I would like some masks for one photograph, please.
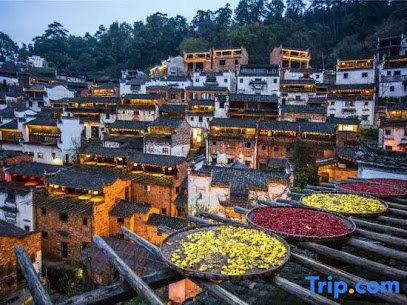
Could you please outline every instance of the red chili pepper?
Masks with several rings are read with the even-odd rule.
[[[407,196],[407,190],[405,189],[392,186],[383,185],[360,182],[356,182],[352,183],[349,183],[341,184],[338,189],[348,190],[348,191],[364,193],[376,196]]]
[[[369,182],[379,183],[381,184],[385,184],[402,187],[407,188],[407,180],[393,179],[378,179],[374,178],[376,179],[368,179]]]
[[[288,208],[278,208],[266,207],[257,209],[252,219],[253,223],[270,230],[291,234],[316,237],[329,236],[334,236],[344,234],[350,231],[350,230],[340,218],[330,214],[319,211],[308,209]]]

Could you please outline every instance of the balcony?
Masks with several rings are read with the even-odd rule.
[[[1,141],[14,142],[19,143],[22,138],[22,134],[20,133],[12,134],[2,133],[1,137]]]
[[[38,135],[30,135],[29,138],[29,142],[32,143],[44,144],[53,145],[57,145],[60,141],[61,140],[60,136],[39,135]]]
[[[402,82],[407,80],[407,75],[393,75],[391,76],[382,76],[381,79],[382,82]]]

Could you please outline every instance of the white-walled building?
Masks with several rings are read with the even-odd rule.
[[[298,79],[296,80],[281,80],[280,93],[280,99],[279,101],[280,105],[300,105],[305,106],[310,98],[316,97],[316,84],[315,80],[311,79]]]
[[[280,89],[280,69],[278,65],[244,65],[240,67],[240,71],[237,80],[237,94],[249,94],[272,95],[279,95]]]
[[[396,57],[384,57],[383,62],[379,64],[379,98],[385,98],[390,97],[397,98],[407,96],[407,56],[400,56]]]
[[[46,63],[45,59],[40,56],[34,55],[27,58],[27,63],[35,68],[43,68]]]
[[[316,69],[310,69],[312,68],[307,69],[303,68],[304,69],[296,68],[289,68],[285,70],[284,71],[283,79],[286,80],[291,80],[308,79],[312,79],[317,83],[324,83],[324,74],[322,70]]]
[[[231,71],[225,71],[223,72],[212,73],[198,72],[194,72],[192,76],[192,87],[220,87],[227,88],[231,94],[236,92],[236,74]]]
[[[3,87],[10,86],[17,86],[19,85],[19,81],[17,76],[15,72],[11,72],[2,70],[0,70],[0,86],[5,86]]]
[[[249,169],[242,165],[234,164],[230,167],[210,166],[204,166],[199,169],[195,169],[190,172],[188,176],[188,209],[191,214],[197,213],[198,209],[220,214],[228,214],[228,208],[233,209],[234,204],[241,205],[247,205],[249,209],[251,203],[256,203],[258,199],[273,200],[277,198],[284,198],[288,190],[289,180],[289,175],[282,171],[275,172]]]
[[[147,128],[147,132],[144,136],[144,153],[156,154],[173,156],[184,157],[188,155],[191,145],[191,127],[185,119],[178,119],[161,117],[150,123]]]
[[[335,84],[340,85],[368,84],[374,84],[376,79],[376,69],[375,60],[372,58],[368,59],[341,60],[337,60],[336,73],[336,77]]]
[[[334,85],[330,87],[327,102],[327,117],[348,118],[356,118],[360,120],[362,125],[373,125],[374,123],[375,100],[374,96],[375,88],[375,84],[365,84],[361,85],[355,84],[357,85]]]
[[[182,56],[178,56],[174,57],[170,57],[167,59],[161,62],[161,65],[156,66],[151,69],[150,70],[150,76],[160,76],[158,77],[165,76],[180,76],[184,75],[184,60]]]
[[[388,107],[386,115],[387,115],[387,118],[381,121],[381,125],[379,131],[379,146],[387,150],[407,152],[407,105],[402,102],[401,103],[394,105]]]

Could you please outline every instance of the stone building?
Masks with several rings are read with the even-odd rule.
[[[144,136],[144,152],[152,154],[160,154],[172,156],[181,156],[186,157],[189,152],[191,144],[191,127],[185,119],[178,119],[162,117],[150,123],[147,128],[147,132]]]
[[[207,161],[211,164],[220,164],[224,165],[239,162],[245,164],[245,166],[254,168],[256,163],[256,134],[257,120],[251,119],[229,118],[215,118],[211,121],[206,148],[207,148],[206,155]]]
[[[365,58],[361,59],[341,60],[338,59],[336,69],[336,79],[335,84],[339,85],[368,84],[374,84],[376,80],[376,66],[374,58]]]
[[[0,277],[0,296],[16,291],[21,283],[18,275],[19,266],[13,249],[18,246],[23,246],[30,259],[37,274],[41,273],[42,258],[41,243],[41,237],[40,232],[36,231],[32,232],[28,232],[10,223],[0,219],[0,255],[1,259],[0,270],[1,270]]]
[[[192,127],[192,148],[198,148],[204,146],[205,142],[209,128],[210,121],[214,118],[215,114],[215,100],[190,100],[188,104],[186,112],[186,119]]]
[[[230,93],[227,87],[215,86],[192,86],[186,88],[186,101],[189,102],[192,100],[214,100],[219,96],[226,96]]]
[[[280,105],[306,105],[309,99],[316,97],[316,85],[315,80],[311,79],[299,79],[297,80],[281,80],[280,91],[281,91],[280,98]]]
[[[407,56],[403,56],[389,57],[385,56],[383,60],[379,65],[379,87],[378,98],[401,98],[407,96]]]
[[[86,166],[75,166],[60,170],[53,176],[46,179],[46,190],[35,193],[34,198],[36,226],[41,232],[43,243],[42,247],[44,254],[57,258],[78,260],[80,252],[92,241],[92,236],[96,234],[102,236],[109,236],[109,211],[119,199],[130,199],[130,179],[118,169]]]
[[[172,85],[164,86],[159,86],[155,85],[157,86],[148,86],[146,89],[146,93],[149,94],[157,94],[161,96],[166,102],[173,103],[182,103],[185,99],[185,89],[177,86],[170,86]]]
[[[185,118],[186,106],[185,104],[174,103],[172,104],[165,104],[159,107],[159,117],[163,117],[174,118],[183,119]]]

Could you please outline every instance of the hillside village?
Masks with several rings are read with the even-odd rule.
[[[10,298],[25,288],[12,248],[23,245],[37,272],[56,263],[70,265],[80,263],[93,282],[100,285],[109,283],[112,274],[91,237],[99,235],[124,258],[129,253],[138,258],[131,262],[132,269],[141,276],[162,268],[161,263],[153,260],[150,253],[133,243],[121,230],[123,226],[157,246],[168,235],[162,227],[178,230],[189,226],[188,216],[196,216],[201,211],[232,219],[242,219],[235,207],[250,209],[260,201],[290,200],[290,194],[313,184],[323,186],[339,180],[353,179],[390,178],[407,180],[407,34],[392,37],[380,37],[377,41],[377,52],[366,58],[338,58],[335,70],[313,69],[310,64],[312,55],[309,49],[298,49],[279,45],[270,51],[269,64],[251,64],[250,55],[244,47],[214,48],[163,59],[161,64],[151,68],[148,74],[138,70],[123,70],[120,80],[107,76],[97,78],[59,70],[49,73],[43,58],[33,55],[24,63],[3,62],[0,68],[0,160],[1,164],[0,209],[0,247],[2,260],[0,268],[0,295]],[[169,286],[168,297],[174,304],[183,302],[196,292],[188,283],[183,286]]]

